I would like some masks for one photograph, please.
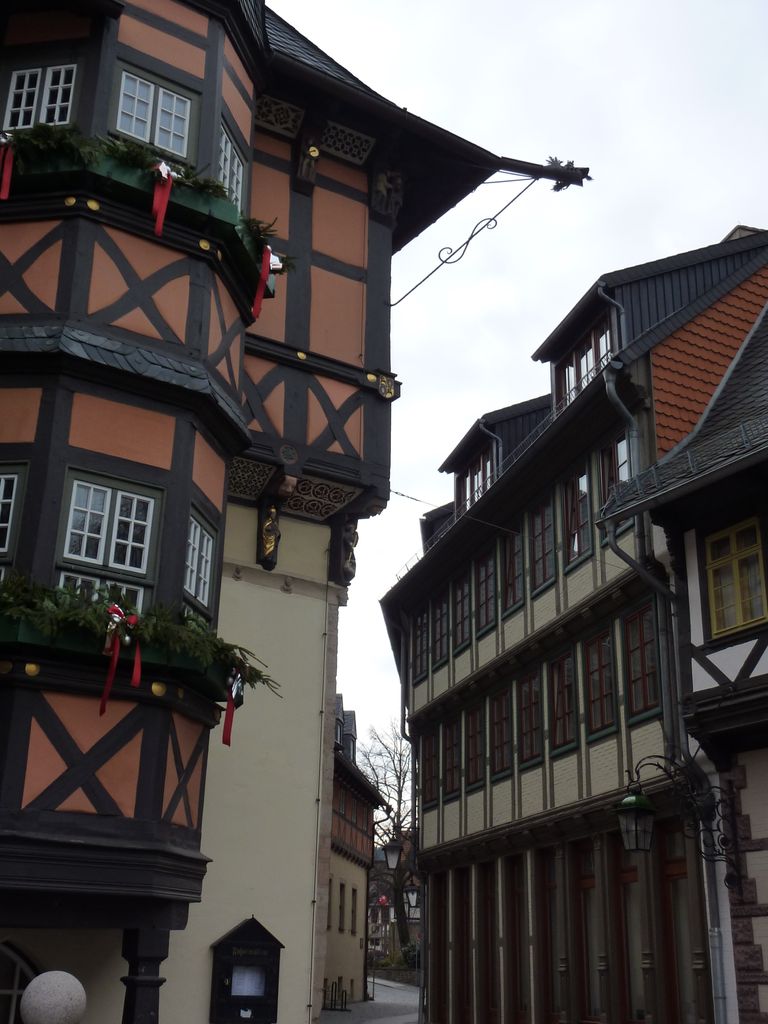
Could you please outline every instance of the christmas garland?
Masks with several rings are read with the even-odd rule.
[[[94,165],[104,156],[133,169],[154,172],[162,165],[168,168],[174,182],[200,193],[232,201],[229,191],[217,178],[196,176],[186,165],[167,164],[163,156],[140,142],[116,137],[86,138],[75,125],[51,125],[40,123],[31,128],[0,133],[0,173],[4,159],[8,158],[20,174],[31,173],[42,158],[60,157],[84,168]],[[254,242],[258,251],[262,252],[275,236],[274,222],[265,222],[257,219],[241,217],[241,224],[244,231]],[[295,258],[281,254],[278,260],[273,260],[270,270],[272,274],[283,274],[295,268]],[[11,167],[9,163],[8,176],[10,180]]]
[[[215,633],[203,618],[193,613],[183,614],[158,604],[139,615],[129,607],[127,616],[118,608],[121,617],[129,621],[130,634],[135,641],[177,653],[183,653],[199,663],[203,669],[219,663],[252,688],[261,683],[278,695],[279,684],[253,662],[264,665],[253,652],[239,645],[226,642]],[[0,615],[27,623],[46,636],[52,637],[77,628],[91,634],[103,643],[106,629],[115,614],[115,589],[84,592],[73,588],[51,588],[30,580],[16,572],[0,581]]]

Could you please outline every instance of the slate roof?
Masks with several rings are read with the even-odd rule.
[[[205,367],[196,361],[170,355],[163,351],[98,335],[70,324],[65,323],[60,325],[37,326],[17,325],[0,328],[0,352],[62,354],[140,377],[174,385],[212,400],[243,433],[245,438],[249,438],[247,422],[240,405],[210,376]]]
[[[697,426],[682,442],[652,467],[619,486],[604,508],[602,519],[621,518],[662,504],[709,483],[713,483],[768,457],[768,305],[765,305],[719,385]]]
[[[272,10],[265,8],[265,16],[268,41],[271,50],[307,66],[344,84],[359,90],[386,103],[391,102],[373,90],[336,61]]]
[[[637,358],[698,312],[746,278],[765,262],[765,253],[768,248],[768,231],[759,231],[737,238],[728,237],[722,242],[660,259],[610,272],[599,277],[532,355],[533,360],[557,359],[564,336],[587,315],[595,316],[594,306],[602,301],[598,292],[603,288],[614,290],[644,281],[652,281],[687,269],[692,278],[689,287],[694,289],[694,299],[677,302],[677,308],[669,295],[665,296],[670,312],[660,318],[651,317],[650,326],[624,340],[625,348],[621,354],[622,361],[627,362]],[[724,261],[729,268],[727,274],[718,268],[712,287],[702,286],[708,272],[712,273],[717,261]]]

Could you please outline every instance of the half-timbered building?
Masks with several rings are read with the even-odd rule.
[[[681,717],[690,736],[689,751],[701,750],[708,758],[712,785],[720,801],[719,813],[729,827],[730,866],[736,877],[728,898],[718,892],[722,929],[732,940],[733,958],[727,961],[728,977],[735,980],[737,1003],[731,1019],[755,1023],[768,1019],[765,966],[768,958],[765,854],[768,844],[764,803],[768,768],[765,737],[768,636],[766,594],[766,511],[765,507],[766,443],[765,395],[768,384],[768,307],[763,307],[752,325],[742,324],[743,342],[695,429],[653,466],[619,487],[605,511],[607,523],[631,515],[648,514],[665,532],[672,571],[670,600],[675,604],[680,670]]]
[[[15,1022],[19,994],[31,976],[52,967],[73,972],[87,988],[89,1022],[117,1020],[125,991],[124,1021],[277,1020],[289,1024],[319,1016],[324,972],[330,847],[337,618],[355,571],[356,522],[383,510],[388,497],[390,408],[400,388],[389,361],[389,276],[391,256],[506,161],[418,118],[375,93],[257,0],[7,0],[0,13],[0,564],[6,613],[0,617],[0,973],[0,1018]],[[175,629],[216,629],[223,639],[254,650],[281,688],[279,699],[262,690],[237,711],[238,672],[212,680],[192,651],[165,647],[119,658],[121,639],[160,606],[174,610]],[[97,591],[114,601],[106,642],[82,641],[62,593],[88,600]],[[526,166],[535,175],[579,182],[586,172]],[[219,717],[224,702],[231,747],[207,740]],[[46,590],[8,590],[21,577]]]
[[[328,885],[327,944],[324,978],[324,1005],[329,1009],[342,1010],[350,1004],[367,998],[367,909],[370,872],[374,857],[374,812],[386,802],[356,764],[356,748],[357,736],[355,711],[344,710],[342,696],[337,694],[334,753],[334,779],[332,809],[331,850]]]
[[[614,489],[656,462],[690,434],[768,297],[768,233],[738,228],[722,243],[599,277],[533,356],[550,364],[551,393],[480,417],[440,467],[454,477],[455,500],[422,520],[423,554],[382,601],[418,765],[419,857],[427,893],[427,1020],[432,1024],[547,1024],[557,1021],[666,1022],[737,1020],[729,927],[716,927],[715,909],[727,903],[723,865],[705,865],[667,775],[651,768],[642,780],[660,814],[651,854],[624,852],[614,808],[625,792],[626,776],[644,758],[664,764],[684,758],[679,712],[681,646],[676,631],[667,544],[638,503],[596,522]],[[761,620],[757,581],[752,603],[717,640],[698,617],[690,667],[696,699],[687,713],[696,734],[719,731],[723,694],[702,688],[732,671],[721,648]],[[751,538],[747,561],[760,543],[759,506],[742,503],[728,516],[726,491],[700,537],[692,502],[686,545],[711,541],[736,573],[740,538]],[[758,674],[762,647],[751,640],[737,646],[750,675]]]

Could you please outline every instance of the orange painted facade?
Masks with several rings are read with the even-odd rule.
[[[37,430],[42,392],[42,388],[8,388],[3,390],[0,399],[1,404],[0,421],[0,443],[30,443],[34,441]]]
[[[168,470],[172,460],[175,428],[175,419],[171,416],[120,402],[113,401],[86,394],[76,394],[73,398],[69,442],[72,446]]]

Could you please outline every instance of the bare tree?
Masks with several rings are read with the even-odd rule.
[[[398,722],[391,720],[386,730],[380,731],[372,726],[369,731],[369,743],[358,747],[358,765],[369,780],[378,790],[386,803],[385,808],[379,808],[374,817],[375,846],[382,847],[393,838],[403,842],[404,850],[397,868],[391,873],[386,867],[375,864],[371,877],[374,882],[390,886],[399,941],[401,948],[411,942],[404,893],[405,886],[411,881],[410,865],[412,819],[411,793],[411,745],[401,736]]]

